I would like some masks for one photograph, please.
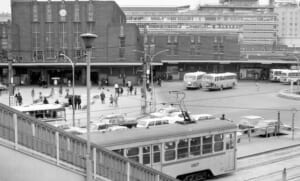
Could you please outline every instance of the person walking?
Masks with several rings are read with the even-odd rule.
[[[115,107],[118,107],[118,98],[117,94],[114,98],[114,101]]]
[[[110,98],[110,106],[113,106],[114,99],[111,93]]]
[[[105,102],[105,93],[102,91],[100,95],[101,103],[104,104]]]
[[[43,104],[49,104],[49,103],[46,97],[44,97]]]
[[[118,95],[119,97],[119,87],[117,83],[114,85],[115,91],[115,95]]]

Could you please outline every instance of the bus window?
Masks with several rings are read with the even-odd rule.
[[[194,156],[199,155],[200,155],[201,145],[201,137],[197,137],[195,138],[191,138],[190,141],[190,154]]]
[[[212,153],[212,136],[204,136],[203,138],[202,153],[205,154]]]
[[[134,148],[129,148],[127,149],[127,153],[126,154],[128,158],[133,160],[137,162],[139,162],[139,147],[132,147]]]
[[[216,134],[218,135],[214,135],[214,152],[222,151],[224,148],[223,144],[224,145],[223,139],[224,141],[223,134]]]
[[[143,146],[143,158],[142,163],[145,164],[150,164],[150,146]]]
[[[227,150],[235,148],[234,147],[234,140],[233,142],[234,138],[233,133],[230,133],[225,135],[226,141],[226,148]]]
[[[157,163],[160,162],[161,159],[160,158],[161,152],[160,154],[161,150],[160,145],[153,145],[153,152],[152,150],[153,158],[153,163]]]
[[[175,143],[174,141],[172,142],[166,142],[164,145],[165,153],[164,157],[165,155],[165,161],[170,161],[175,159],[175,153],[176,155],[175,148]]]
[[[162,125],[162,123],[159,119],[156,123],[156,127],[158,125]]]
[[[155,122],[153,121],[151,121],[148,126],[155,126]]]
[[[188,157],[188,139],[183,139],[179,140],[179,141],[177,145],[177,159],[180,159]]]
[[[119,150],[114,150],[112,151],[122,156],[124,156],[124,150],[123,149],[117,149]]]

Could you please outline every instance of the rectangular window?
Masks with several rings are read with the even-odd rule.
[[[118,150],[114,150],[112,151],[122,156],[124,156],[124,149],[116,149]]]
[[[60,48],[63,49],[67,49],[67,41],[68,43],[67,39],[68,41],[67,37],[68,39],[67,32],[67,28],[66,23],[60,23],[59,26],[59,31],[60,39],[59,37],[60,41],[59,39],[60,43]]]
[[[142,163],[145,164],[150,164],[150,146],[144,146],[143,149],[143,156],[142,159],[143,157]]]
[[[94,21],[94,8],[92,3],[89,3],[88,6],[88,20],[89,22]]]
[[[195,138],[191,138],[190,141],[190,155],[195,156],[200,155],[201,147],[201,137],[197,137]]]
[[[218,135],[214,135],[214,152],[216,152],[223,151],[224,147],[224,138],[223,134],[216,134]]]
[[[73,25],[74,41],[74,42],[73,44],[75,49],[79,49],[80,47],[80,39],[81,29],[80,22],[74,22]]]
[[[78,3],[74,4],[74,22],[80,22],[80,8]]]
[[[35,4],[33,6],[33,10],[32,8],[33,12],[33,22],[38,22],[38,6],[39,5]]]
[[[166,142],[164,145],[165,154],[164,155],[165,161],[168,161],[175,160],[176,156],[175,145],[176,147],[176,145],[174,141],[170,142]]]
[[[161,159],[161,146],[159,145],[153,145],[153,147],[151,148],[153,148],[152,152],[153,156],[152,157],[153,159],[153,163],[159,163]]]
[[[227,150],[235,148],[234,147],[234,134],[232,133],[228,133],[230,134],[225,134],[226,146],[226,148]]]
[[[47,23],[52,22],[52,11],[51,4],[50,3],[46,5],[46,22],[49,22]]]
[[[129,148],[125,151],[128,151],[126,152],[126,156],[130,159],[135,160],[133,161],[139,162],[139,147],[132,147],[134,148]]]
[[[187,158],[188,156],[188,139],[182,139],[178,141],[177,148],[177,159]]]
[[[212,152],[212,136],[204,136],[203,138],[202,153],[203,154],[213,153]]]
[[[33,54],[34,60],[39,61],[45,60],[44,59],[44,52],[39,50],[38,51],[34,51]]]
[[[46,54],[46,58],[48,59],[55,58],[55,52],[53,48],[47,48],[45,54]]]

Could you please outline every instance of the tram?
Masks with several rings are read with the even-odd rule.
[[[123,156],[158,170],[183,181],[197,181],[209,178],[214,176],[231,173],[236,170],[236,151],[237,129],[236,124],[223,120],[214,119],[202,121],[190,122],[183,124],[170,124],[147,128],[134,128],[129,130],[101,133],[91,133],[90,138],[93,143],[113,151]],[[86,134],[81,136],[86,138]]]

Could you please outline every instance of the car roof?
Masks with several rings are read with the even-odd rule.
[[[263,119],[263,117],[254,115],[249,115],[247,116],[243,116],[240,118],[251,119]]]

